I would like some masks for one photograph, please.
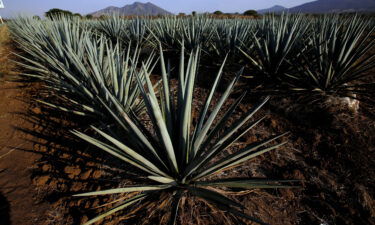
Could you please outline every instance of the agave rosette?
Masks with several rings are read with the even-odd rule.
[[[370,83],[362,80],[371,74],[368,72],[375,67],[375,55],[370,52],[374,50],[375,42],[373,35],[375,29],[371,24],[371,20],[366,19],[358,16],[347,18],[329,15],[318,19],[312,26],[312,34],[310,37],[310,43],[306,51],[302,56],[303,59],[300,64],[300,68],[296,74],[289,77],[292,78],[290,85],[290,90],[298,92],[314,92],[318,94],[334,95],[355,98],[355,94],[371,99],[374,92],[374,83]]]
[[[245,57],[249,59],[251,64],[256,72],[256,75],[267,84],[273,86],[278,86],[284,82],[286,75],[295,70],[294,61],[301,53],[305,49],[303,45],[305,35],[310,25],[302,15],[296,15],[284,14],[280,16],[272,15],[266,16],[259,22],[253,32],[253,43],[250,42],[250,46],[239,46],[241,51]]]
[[[240,55],[239,48],[245,46],[250,49],[252,44],[252,34],[254,30],[256,24],[255,20],[221,20],[216,22],[214,26],[214,34],[211,43],[212,48],[214,53],[220,56],[228,53],[229,51],[232,56]]]
[[[191,53],[186,66],[184,47],[181,52],[178,81],[177,93],[173,94],[169,79],[171,71],[166,67],[162,51],[160,46],[162,76],[160,90],[156,93],[148,70],[143,70],[145,81],[145,86],[139,78],[139,85],[148,116],[152,124],[152,128],[146,126],[138,117],[131,113],[118,114],[114,110],[112,114],[119,121],[125,130],[126,137],[111,135],[117,131],[107,127],[103,128],[92,126],[100,137],[97,138],[76,130],[72,132],[84,140],[142,171],[146,176],[145,182],[135,185],[80,194],[75,196],[92,196],[129,193],[133,192],[138,193],[129,199],[118,202],[115,207],[103,214],[85,223],[92,224],[112,214],[141,202],[149,201],[153,194],[169,193],[172,199],[170,224],[175,223],[181,198],[187,194],[199,197],[213,204],[220,209],[224,209],[236,216],[242,217],[263,224],[263,222],[244,213],[244,207],[239,203],[207,187],[248,189],[257,188],[282,188],[289,187],[294,181],[258,179],[252,178],[208,179],[214,175],[226,170],[237,167],[243,163],[255,157],[283,146],[286,142],[272,144],[286,134],[277,135],[249,145],[226,156],[220,155],[246,133],[264,119],[250,121],[258,110],[267,102],[268,98],[263,100],[229,126],[226,122],[232,117],[245,95],[241,94],[228,109],[224,106],[243,71],[238,72],[236,77],[232,80],[217,102],[213,104],[214,95],[221,79],[224,62],[217,75],[214,83],[200,111],[200,115],[197,119],[197,124],[193,126],[193,95],[195,90],[194,86],[198,68],[200,49],[195,50]],[[218,116],[220,111],[224,112],[223,116]],[[131,179],[129,176],[123,179]]]
[[[142,77],[138,73],[140,49],[136,46],[134,51],[129,44],[125,51],[121,44],[113,44],[102,36],[94,36],[88,28],[82,27],[79,21],[75,22],[63,17],[53,21],[39,21],[28,18],[21,18],[13,21],[10,26],[12,32],[23,51],[28,54],[19,55],[20,59],[18,63],[28,71],[25,75],[37,78],[45,82],[47,88],[56,94],[57,102],[38,101],[52,107],[84,116],[88,115],[100,118],[108,114],[106,109],[100,102],[105,100],[110,107],[114,107],[109,98],[109,93],[118,99],[124,111],[132,110],[137,113],[141,113],[144,105],[139,97],[140,91],[136,77]],[[144,64],[146,69],[151,70],[153,66],[154,53],[152,54]],[[30,24],[34,24],[33,29],[29,29]],[[61,104],[61,100],[66,103]]]
[[[167,50],[179,48],[180,44],[178,39],[181,25],[181,20],[174,16],[172,17],[166,17],[158,19],[155,20],[150,23],[148,28],[153,37],[156,39],[156,42],[153,42],[155,48],[159,47],[158,46],[158,42],[162,43],[163,49]]]
[[[125,39],[126,35],[127,28],[129,25],[129,20],[127,20],[123,19],[116,15],[112,15],[111,17],[106,19],[97,21],[90,23],[91,27],[94,29],[98,32],[104,35],[115,43],[118,41],[128,41]]]

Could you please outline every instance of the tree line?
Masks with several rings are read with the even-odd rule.
[[[46,12],[45,13],[45,17],[52,19],[53,17],[60,16],[77,17],[82,18],[91,19],[94,17],[93,16],[89,14],[85,16],[82,16],[82,15],[78,13],[74,13],[70,11],[56,8],[53,8]],[[240,15],[257,17],[258,16],[258,12],[255,10],[248,10],[241,14],[239,13],[225,13],[221,11],[217,10],[218,11],[214,11],[212,14],[217,16],[230,15]],[[194,11],[190,14],[193,16],[196,16],[198,12]],[[182,16],[186,16],[186,14],[184,13],[180,13],[177,15]],[[205,13],[208,14],[210,13]]]

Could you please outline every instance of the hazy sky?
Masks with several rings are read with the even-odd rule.
[[[151,2],[173,13],[177,13],[182,12],[189,13],[193,11],[202,12],[212,12],[216,10],[220,10],[224,12],[242,12],[248,9],[261,9],[270,7],[277,4],[286,7],[291,7],[314,0],[144,0],[146,1],[139,0],[139,2]],[[104,8],[110,6],[114,6],[121,7],[134,2],[134,0],[3,0],[6,9],[0,9],[0,14],[4,17],[8,17],[21,14],[24,15],[40,15],[52,8],[59,8],[81,13],[84,14],[90,13]]]

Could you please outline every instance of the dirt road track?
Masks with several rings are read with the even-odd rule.
[[[33,149],[33,143],[26,140],[34,138],[17,130],[17,128],[26,128],[32,126],[25,121],[19,113],[25,113],[28,109],[28,101],[27,89],[18,87],[20,83],[5,81],[0,82],[0,225],[7,225],[11,224],[18,225],[38,224],[38,219],[46,206],[38,204],[34,197],[38,194],[36,188],[32,185],[31,172],[34,162],[38,159],[38,155],[27,151]]]

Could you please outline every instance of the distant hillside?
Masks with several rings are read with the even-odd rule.
[[[344,12],[367,11],[371,11],[375,10],[375,0],[316,0],[318,1],[311,2],[295,7],[289,9],[289,12],[296,13],[300,12],[305,13],[321,13]]]
[[[256,11],[260,14],[270,13],[274,13],[281,12],[286,10],[288,9],[284,7],[279,5],[276,5],[270,8],[259,10]]]
[[[135,15],[140,16],[144,16],[148,15],[152,16],[161,15],[168,15],[173,14],[149,2],[145,3],[136,2],[130,5],[125,5],[123,8],[111,6],[93,13],[91,13],[92,16],[97,17],[101,16],[102,15],[114,15],[112,14],[123,16]]]

